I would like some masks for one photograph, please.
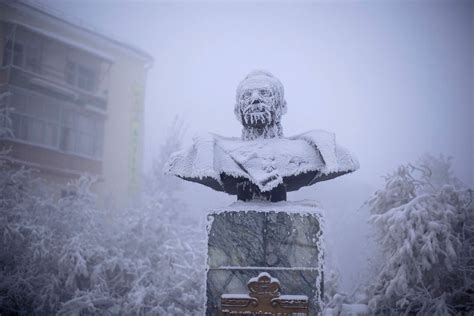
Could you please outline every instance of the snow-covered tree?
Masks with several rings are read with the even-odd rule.
[[[204,295],[204,229],[167,220],[167,216],[181,212],[183,206],[177,203],[167,203],[178,188],[158,176],[153,181],[155,190],[146,201],[154,201],[135,209],[113,210],[100,209],[96,206],[95,198],[90,189],[94,179],[84,176],[70,183],[67,190],[75,193],[62,198],[55,197],[33,170],[11,166],[6,150],[0,154],[0,267],[0,314],[5,315],[201,315]],[[162,149],[164,156],[177,149],[173,144],[178,144],[177,139],[168,139]],[[154,169],[160,169],[160,159]],[[178,134],[170,134],[172,138]]]
[[[460,313],[474,310],[472,296],[474,292],[474,225],[472,195],[472,190],[466,188],[452,173],[450,159],[425,155],[417,163],[399,167],[396,171],[385,178],[385,187],[374,194],[367,202],[372,215],[371,220],[375,228],[382,253],[383,261],[372,288],[372,297],[369,302],[372,312],[380,314],[400,314],[417,313],[421,315],[443,315]]]
[[[322,313],[323,316],[366,316],[370,314],[365,297],[360,297],[364,294],[362,288],[357,288],[350,294],[340,292],[339,288],[340,276],[338,272],[331,269],[324,281],[324,305]]]
[[[183,120],[176,117],[168,130],[167,136],[164,142],[160,147],[158,154],[153,160],[152,166],[150,172],[145,177],[144,200],[145,205],[159,211],[162,218],[166,220],[176,220],[180,218],[181,214],[185,212],[186,207],[182,199],[179,195],[182,187],[182,180],[174,176],[164,173],[164,167],[171,154],[181,149],[182,143],[182,139],[186,131]]]

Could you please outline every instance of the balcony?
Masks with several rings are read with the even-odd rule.
[[[40,74],[34,73],[13,65],[0,68],[0,84],[10,84],[22,88],[53,95],[58,98],[67,100],[78,105],[87,107],[88,109],[97,111],[105,114],[107,110],[107,96],[102,96],[89,92],[56,79],[56,80],[51,76],[52,72],[44,74]]]
[[[23,26],[9,23],[0,23],[2,27],[13,35],[4,39],[3,64],[0,68],[0,83],[9,84],[38,91],[47,91],[54,94],[60,98],[66,99],[79,105],[90,107],[93,110],[106,112],[107,108],[109,77],[111,62],[93,54],[62,42],[57,39],[47,37]]]
[[[104,116],[77,106],[73,103],[48,94],[41,93],[14,85],[0,85],[0,91],[9,93],[3,105],[10,109],[10,121],[3,121],[11,131],[12,135],[4,135],[0,142],[0,148],[6,147],[11,149],[10,155],[15,162],[51,172],[67,174],[79,174],[84,172],[101,176],[102,168],[102,150],[104,138]]]
[[[6,148],[10,149],[9,156],[13,164],[24,165],[46,172],[46,173],[64,176],[76,176],[85,173],[91,174],[100,177],[102,176],[102,163],[103,162],[54,150],[19,140],[5,139],[0,139],[0,148]]]

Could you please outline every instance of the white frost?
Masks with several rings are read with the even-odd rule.
[[[334,134],[320,130],[316,130],[290,138],[284,138],[262,139],[254,141],[248,141],[211,134],[195,138],[193,145],[189,148],[176,153],[171,157],[165,168],[165,172],[187,179],[199,179],[208,178],[213,179],[222,192],[224,189],[221,180],[221,174],[247,179],[259,187],[262,192],[269,191],[284,182],[284,177],[296,176],[306,172],[319,171],[319,176],[314,179],[313,183],[317,182],[319,177],[330,176],[332,174],[352,172],[359,168],[358,160],[345,149],[337,145]]]

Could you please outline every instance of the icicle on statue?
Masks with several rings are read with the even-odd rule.
[[[286,200],[286,192],[295,191],[304,186],[308,186],[320,181],[331,179],[356,170],[359,166],[357,159],[341,146],[337,145],[334,134],[323,130],[315,130],[288,138],[283,137],[281,118],[287,109],[283,86],[277,78],[267,71],[257,70],[247,75],[237,88],[234,113],[243,126],[241,139],[225,137],[213,134],[195,138],[192,147],[173,154],[166,167],[167,172],[187,180],[203,184],[216,190],[237,196],[238,200],[248,201],[253,200],[266,200],[274,202]]]

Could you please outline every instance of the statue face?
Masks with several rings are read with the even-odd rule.
[[[236,100],[236,105],[234,111],[237,118],[245,128],[256,128],[260,129],[268,126],[272,126],[280,122],[281,117],[286,111],[286,102],[283,96],[283,87],[280,81],[270,73],[262,70],[257,70],[249,74],[239,85],[237,89]]]
[[[279,104],[279,99],[276,92],[270,84],[258,84],[256,85],[249,85],[242,87],[238,101],[240,115],[241,117],[241,121],[244,126],[260,128],[275,123],[276,119],[276,111],[275,111]]]

